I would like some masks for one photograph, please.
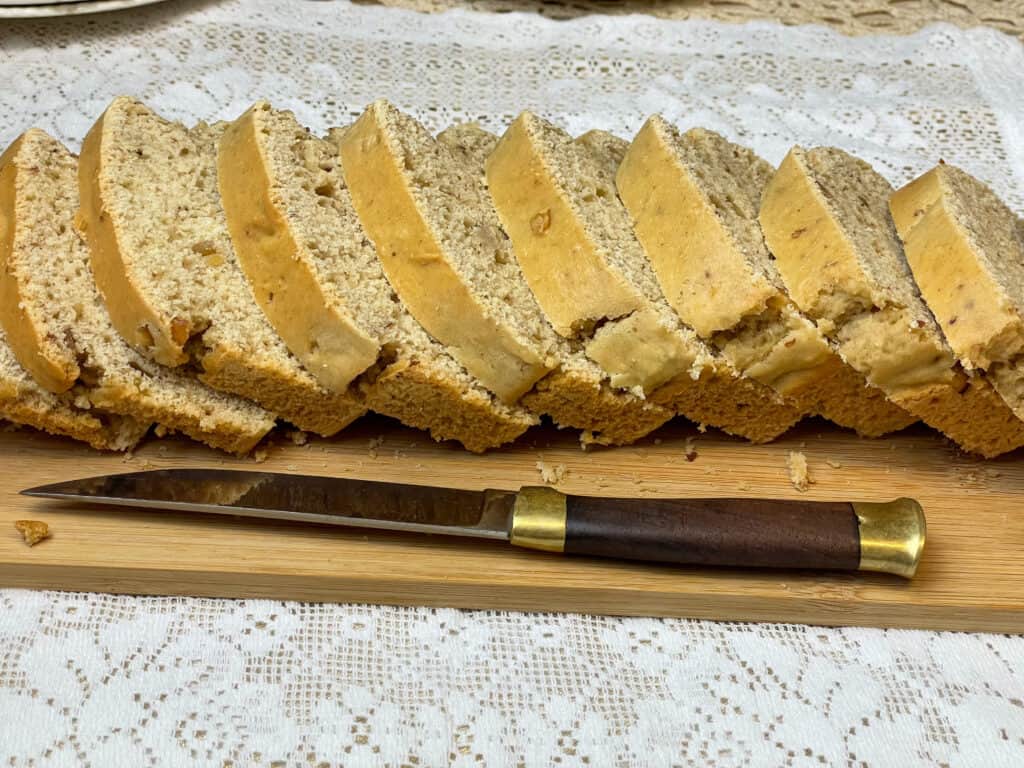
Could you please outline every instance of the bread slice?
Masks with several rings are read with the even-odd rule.
[[[523,397],[521,402],[535,412],[549,414],[561,426],[582,429],[581,444],[628,444],[649,433],[670,419],[674,414],[671,410],[657,405],[634,392],[611,386],[609,374],[587,357],[580,342],[556,338],[553,344],[558,351],[559,367],[538,382],[533,389]],[[475,173],[482,184],[486,159],[497,145],[498,137],[473,124],[463,124],[451,127],[439,134],[438,141],[452,149]],[[526,288],[522,293],[522,306],[541,318],[542,311]],[[509,278],[526,287],[525,279],[514,258],[509,257]],[[511,253],[511,247],[502,232],[505,249]],[[495,216],[492,208],[488,215]]]
[[[1018,417],[1024,419],[1024,224],[986,185],[957,167],[943,163],[891,195],[890,209],[906,251],[908,261],[922,293],[955,353],[967,369],[984,369],[989,380]]]
[[[1024,241],[1017,217],[986,185],[955,166],[943,163],[892,194],[890,205],[895,224],[905,246],[907,258],[922,293],[951,346],[966,367],[988,369],[993,363],[1013,361],[1024,355]]]
[[[383,100],[370,105],[342,139],[340,149],[344,171],[358,214],[375,245],[387,277],[410,311],[431,335],[451,348],[452,354],[490,390],[507,402],[515,402],[558,364],[550,355],[551,342],[537,318],[517,311],[520,289],[504,280],[502,259],[506,258],[496,222],[479,216],[486,203],[480,186],[469,172],[417,122]],[[483,265],[479,256],[489,254],[489,264]]]
[[[0,328],[0,418],[56,435],[80,440],[99,450],[125,451],[133,448],[146,433],[150,425],[132,419],[77,406],[73,393],[55,394],[40,386],[16,360],[2,328]]]
[[[972,376],[963,371],[918,292],[887,208],[892,186],[866,163],[835,148],[806,149],[792,149],[766,187],[759,216],[767,242],[792,298],[837,345],[844,359],[899,405],[951,438],[963,448],[989,457],[1024,444],[1024,423],[1017,419],[982,376]]]
[[[56,392],[71,392],[79,403],[148,423],[153,421],[215,447],[240,454],[248,451],[274,426],[274,417],[249,401],[209,389],[190,376],[164,368],[136,353],[116,334],[92,278],[88,251],[72,220],[78,207],[77,160],[61,143],[36,128],[21,136],[0,158],[0,217],[14,224],[0,245],[0,320],[7,330],[14,355],[45,389]]]
[[[328,392],[291,354],[260,311],[235,258],[217,188],[216,149],[223,127],[199,124],[192,130],[165,120],[137,101],[121,96],[114,100],[85,138],[79,165],[81,212],[79,220],[90,248],[93,272],[115,327],[133,347],[162,364],[173,366],[191,363],[199,368],[199,379],[211,386],[252,400],[303,429],[327,436],[338,431],[364,412],[365,407],[347,394]]]
[[[889,401],[880,389],[868,385],[863,375],[844,363],[816,326],[791,303],[763,238],[757,219],[762,191],[775,169],[749,149],[732,143],[716,133],[699,128],[682,133],[657,114],[647,121],[630,145],[616,174],[617,192],[631,215],[637,236],[651,262],[665,296],[679,317],[722,354],[740,373],[772,388],[801,411],[815,413],[871,437],[905,427],[917,419]]]
[[[633,441],[670,418],[672,413],[609,386],[605,375],[552,331],[528,289],[487,196],[480,159],[467,146],[464,151],[436,139],[421,124],[382,100],[371,105],[339,140],[344,173],[356,210],[376,250],[387,278],[412,315],[488,389],[507,402],[520,402],[534,413],[548,413],[561,426],[583,429],[583,442],[618,443]]]
[[[415,427],[428,429],[437,440],[455,439],[471,450],[480,451],[509,442],[538,420],[528,411],[496,401],[411,316],[387,282],[372,245],[357,217],[341,171],[337,144],[313,136],[296,121],[292,113],[273,110],[267,102],[258,102],[227,128],[219,146],[219,183],[236,252],[261,307],[294,354],[330,389],[344,393],[351,385],[363,395],[367,407]]]
[[[633,231],[627,212],[615,194],[614,176],[625,144],[607,134],[592,134],[581,142],[527,111],[515,119],[488,160],[487,177],[492,197],[526,278],[546,315],[560,334],[583,342],[588,355],[613,375],[612,384],[632,387],[656,402],[697,421],[758,441],[771,440],[796,422],[802,415],[757,381],[739,376],[728,362],[714,356],[668,306]]]

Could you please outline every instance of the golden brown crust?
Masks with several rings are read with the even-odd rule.
[[[614,391],[605,384],[596,384],[568,371],[560,370],[539,381],[534,390],[523,398],[522,404],[534,412],[551,414],[558,426],[583,430],[583,442],[603,445],[619,445],[632,443],[661,426],[675,414],[671,410],[620,391]]]
[[[923,388],[915,393],[904,393],[896,401],[919,416],[927,423],[950,438],[966,451],[976,453],[986,458],[991,458],[1024,445],[1024,421],[1018,419],[986,379],[979,375],[969,377],[960,370],[954,385]]]
[[[751,379],[736,376],[726,365],[712,370],[706,370],[697,381],[687,376],[680,376],[653,394],[651,400],[676,411],[699,424],[708,424],[756,443],[769,442],[788,430],[803,416],[802,412],[778,398],[774,391]]]
[[[537,421],[521,409],[496,409],[491,401],[481,394],[478,398],[467,398],[464,392],[450,382],[437,378],[427,367],[403,362],[385,369],[366,391],[366,401],[369,409],[395,417],[407,425],[428,430],[435,440],[457,440],[468,450],[479,453],[513,441]]]
[[[863,376],[841,360],[838,356],[834,356],[826,365],[816,371],[814,376],[802,381],[800,386],[787,391],[786,395],[796,407],[808,413],[820,415],[841,426],[853,429],[863,437],[878,437],[904,428],[917,421],[919,417],[890,401],[882,390],[868,385]]]
[[[366,412],[366,406],[358,402],[349,394],[339,394],[312,387],[299,389],[285,373],[263,367],[257,368],[235,355],[216,350],[202,358],[204,369],[199,375],[199,379],[212,388],[227,391],[255,401],[276,412],[300,429],[327,437],[335,434]]]

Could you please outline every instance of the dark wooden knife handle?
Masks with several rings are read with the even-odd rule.
[[[860,539],[857,516],[852,503],[791,500],[730,499],[622,499],[567,496],[564,553],[682,564],[856,570],[860,562]]]

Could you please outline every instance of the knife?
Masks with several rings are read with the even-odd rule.
[[[651,499],[590,497],[564,494],[550,487],[524,487],[517,491],[492,490],[478,491],[326,477],[213,469],[166,469],[87,478],[27,489],[22,495],[79,502],[229,515],[507,541],[516,546],[551,552],[678,564],[875,571],[913,577],[925,542],[926,525],[922,507],[907,497],[883,503],[725,498],[693,499]]]

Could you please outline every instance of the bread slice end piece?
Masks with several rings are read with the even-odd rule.
[[[22,175],[27,172],[19,159],[27,144],[33,140],[36,129],[31,129],[16,140],[0,157],[0,323],[5,331],[7,341],[18,361],[43,388],[55,393],[67,392],[79,377],[79,365],[72,355],[65,354],[49,341],[36,322],[30,305],[23,293],[20,281],[21,271],[15,257],[16,248],[37,248],[40,244],[20,242],[24,236],[23,228],[18,222],[20,214],[37,212],[24,210],[21,206],[31,206],[32,202],[19,201],[19,187],[23,182]],[[52,254],[51,258],[59,258],[59,254]]]

